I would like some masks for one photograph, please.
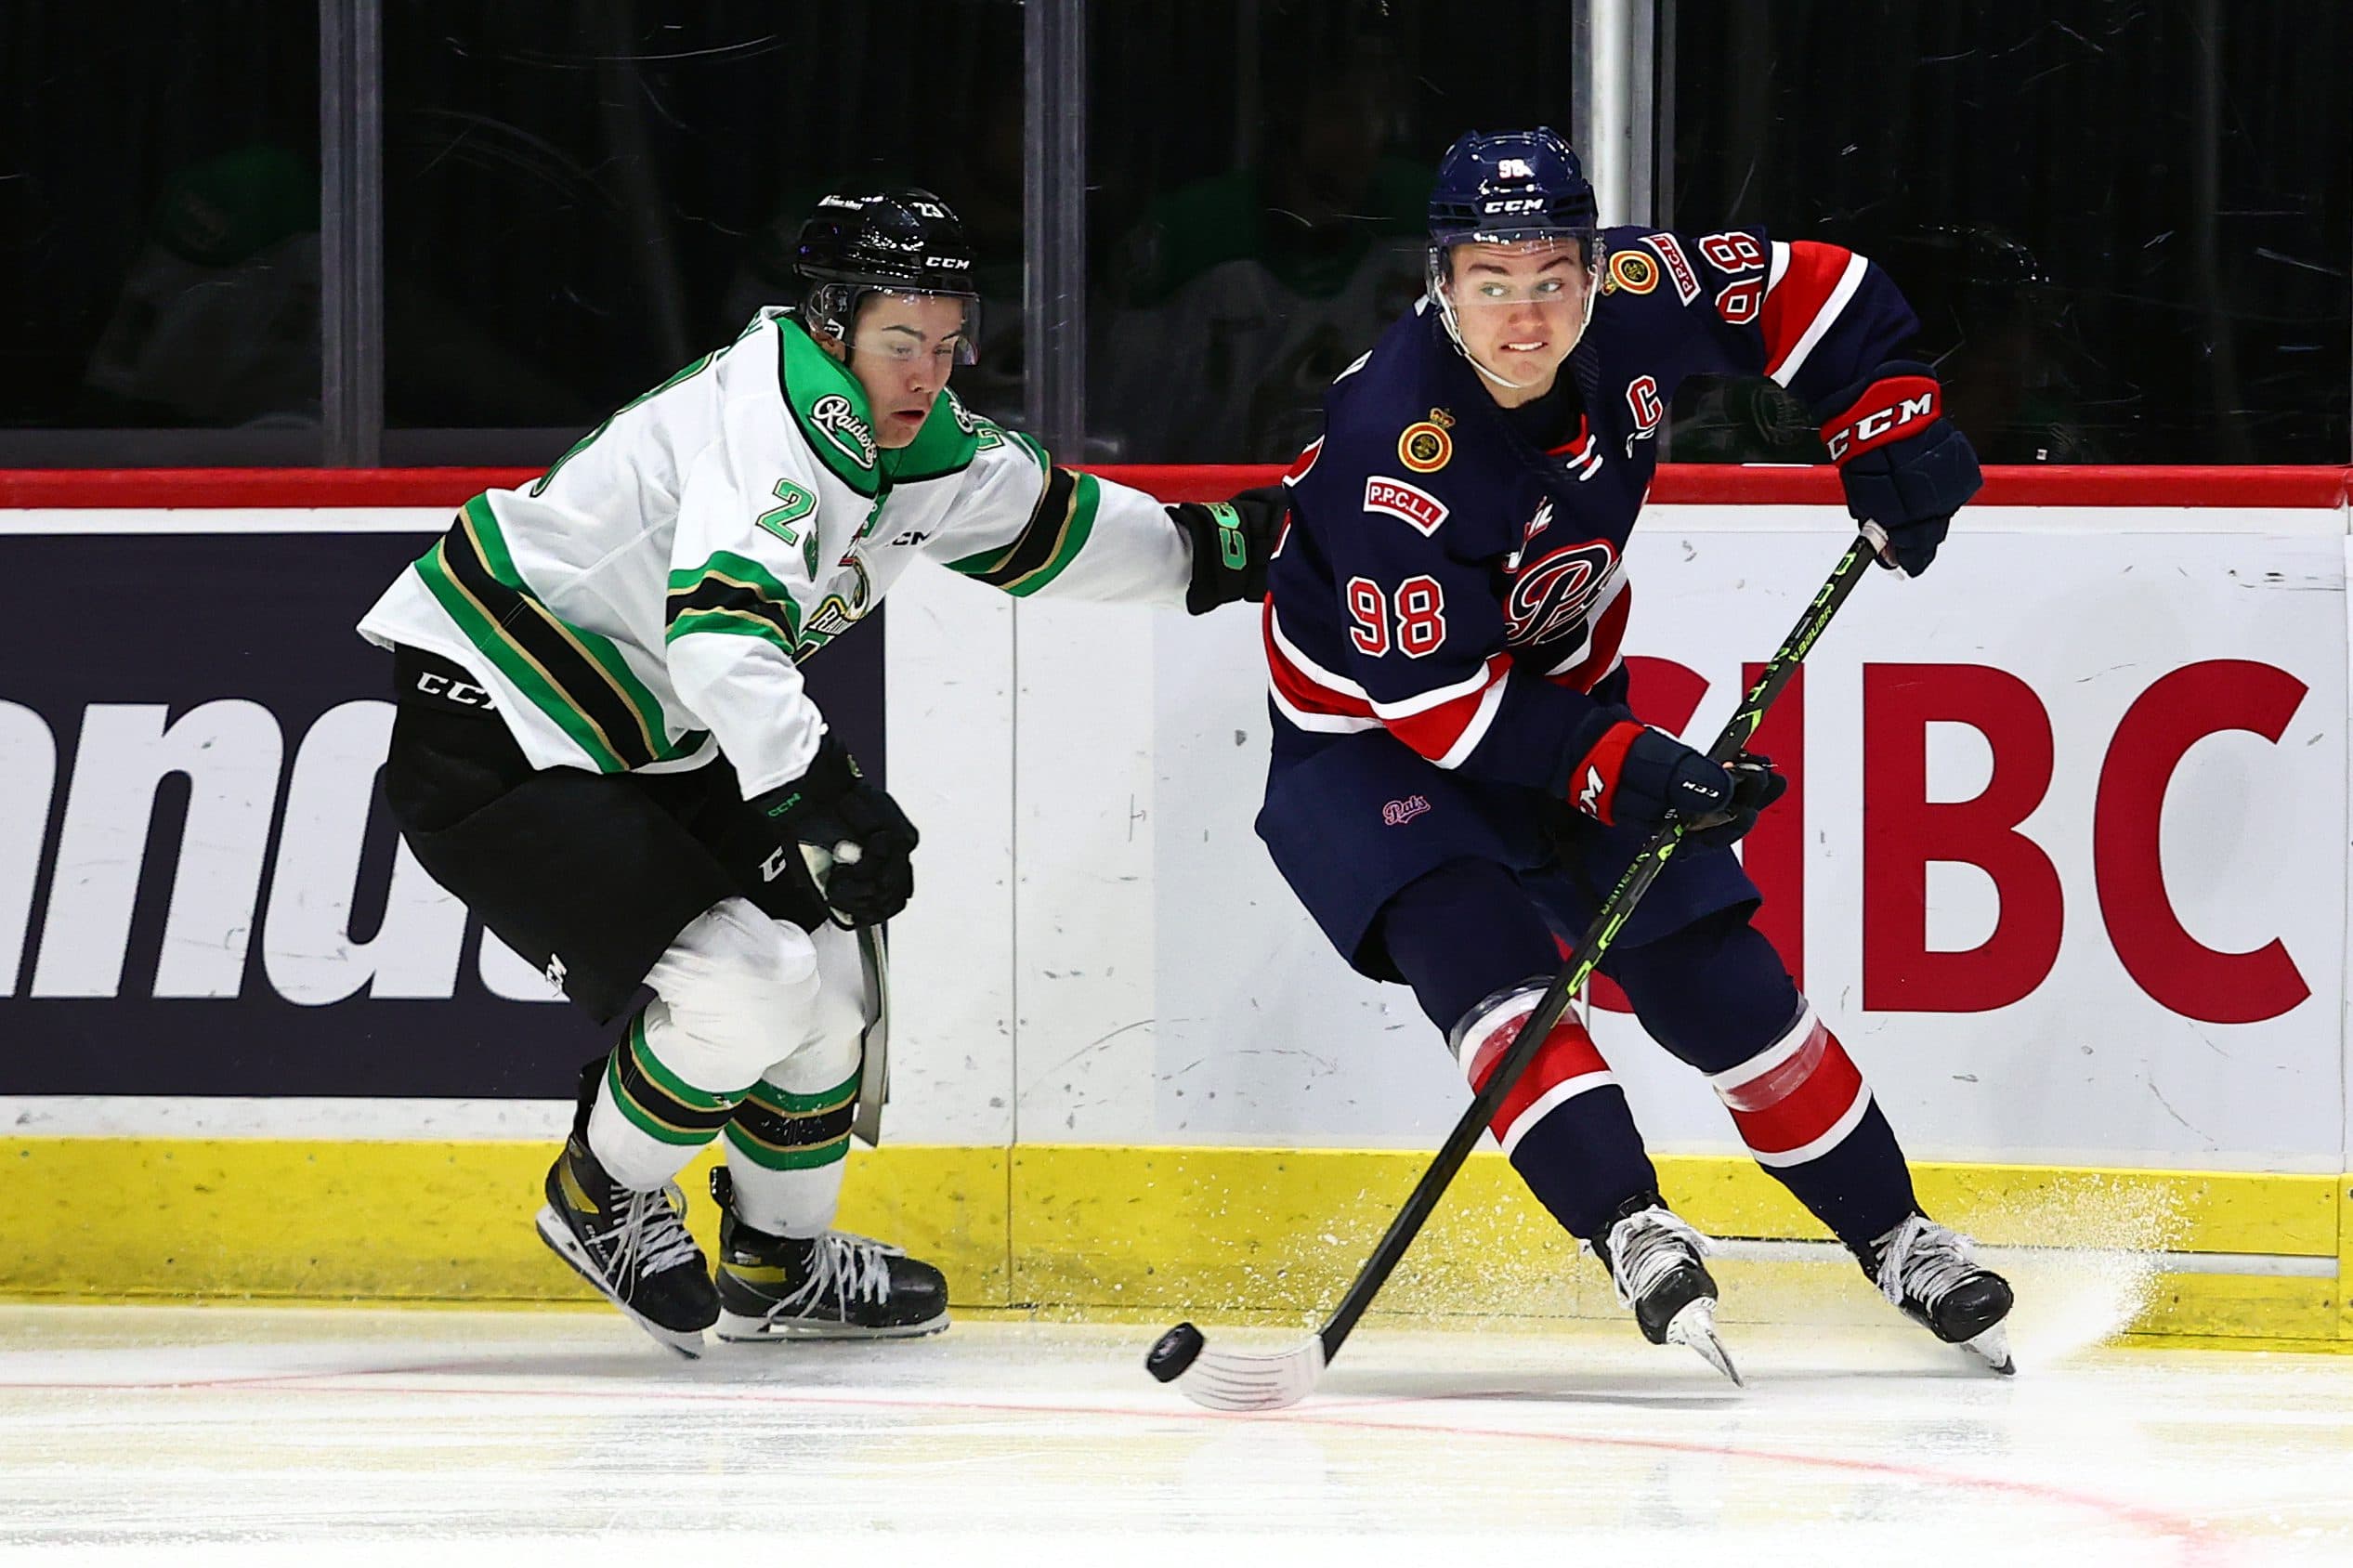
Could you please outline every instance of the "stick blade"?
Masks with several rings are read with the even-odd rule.
[[[1267,1354],[1222,1350],[1205,1344],[1194,1361],[1177,1379],[1177,1387],[1194,1402],[1208,1408],[1229,1411],[1256,1411],[1284,1408],[1296,1404],[1312,1392],[1327,1362],[1323,1342],[1319,1335],[1286,1351]]]

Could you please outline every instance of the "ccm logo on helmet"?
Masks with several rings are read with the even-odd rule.
[[[1927,423],[1941,416],[1939,384],[1923,376],[1892,377],[1874,384],[1852,408],[1824,427],[1824,438],[1832,460],[1840,462],[1908,436],[1911,425]]]
[[[1449,514],[1449,508],[1435,497],[1416,486],[1389,477],[1374,477],[1366,480],[1364,503],[1366,512],[1387,515],[1403,520],[1426,536],[1433,534]]]

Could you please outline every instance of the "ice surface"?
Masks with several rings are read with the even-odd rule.
[[[0,1308],[0,1561],[504,1564],[873,1561],[929,1568],[997,1561],[1377,1562],[1672,1563],[2252,1564],[2353,1562],[2353,1357],[2182,1351],[2085,1350],[2005,1381],[1979,1374],[1902,1323],[1808,1331],[1758,1325],[1730,1330],[1752,1387],[1741,1394],[1684,1351],[1649,1347],[1624,1323],[1531,1329],[1369,1327],[1353,1338],[1309,1403],[1274,1416],[1215,1416],[1145,1378],[1140,1357],[1162,1326],[962,1322],[943,1339],[894,1344],[722,1346],[697,1364],[672,1357],[611,1313],[49,1307]],[[1211,1328],[1237,1345],[1254,1331]]]

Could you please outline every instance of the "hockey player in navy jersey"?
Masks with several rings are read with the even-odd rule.
[[[1573,151],[1549,130],[1462,137],[1444,156],[1431,200],[1428,294],[1328,390],[1324,434],[1291,468],[1287,531],[1271,565],[1264,626],[1275,725],[1270,777],[1258,828],[1276,865],[1334,945],[1364,974],[1408,984],[1477,1089],[1560,965],[1555,932],[1580,933],[1644,838],[1672,818],[1688,836],[1602,963],[1653,1038],[1706,1076],[1756,1158],[1853,1251],[1867,1276],[1908,1315],[2006,1371],[2009,1287],[1975,1261],[1966,1239],[1922,1214],[1896,1137],[1855,1065],[1751,922],[1761,897],[1730,849],[1784,787],[1762,757],[1723,765],[1642,723],[1619,652],[1633,600],[1622,556],[1657,462],[1654,438],[1680,382],[1695,374],[1769,375],[1813,407],[1854,516],[1885,530],[1883,563],[1908,577],[1926,571],[1980,474],[1929,367],[1902,357],[1917,322],[1887,274],[1845,248],[1737,229],[1698,235],[1599,226],[1594,195]],[[1721,1365],[1705,1238],[1667,1207],[1622,1091],[1586,1030],[1572,1018],[1557,1026],[1493,1121],[1492,1131],[1539,1201],[1598,1256],[1650,1341],[1690,1343]]]

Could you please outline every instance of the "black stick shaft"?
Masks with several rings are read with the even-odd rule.
[[[1574,953],[1522,1026],[1511,1046],[1454,1129],[1319,1335],[1327,1362],[1335,1355],[1423,1226],[1511,1089],[1650,887],[1682,842],[1683,827],[1672,822],[1654,835],[1636,856],[1598,912]],[[1707,753],[1714,762],[1728,762],[1752,740],[1768,711],[1865,571],[1875,553],[1872,542],[1860,538],[1842,558]]]

